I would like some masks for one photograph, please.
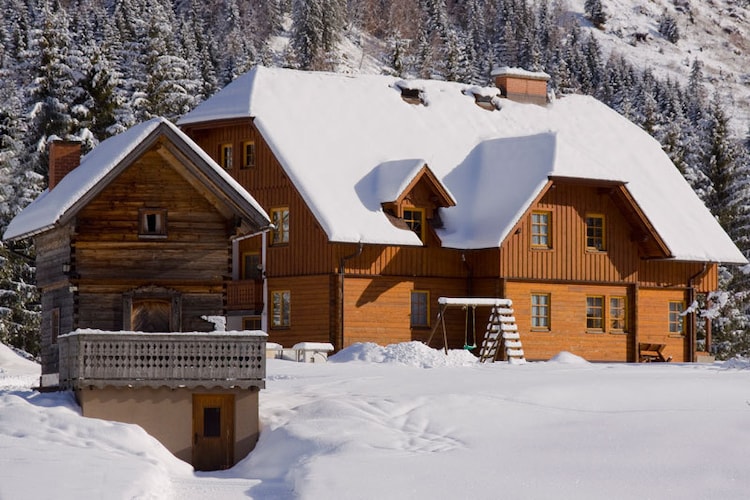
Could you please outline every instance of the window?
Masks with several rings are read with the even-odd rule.
[[[422,242],[425,242],[424,227],[425,213],[424,209],[418,208],[403,209],[403,219],[409,228],[416,233]]]
[[[277,208],[271,209],[271,221],[275,228],[271,232],[271,244],[283,244],[289,242],[289,209],[286,207]]]
[[[550,307],[551,303],[549,294],[531,294],[531,328],[535,330],[550,330]]]
[[[550,228],[551,212],[539,212],[532,212],[531,217],[531,246],[539,248],[551,248],[550,239]]]
[[[247,252],[242,254],[242,266],[241,279],[246,280],[256,280],[261,279],[262,273],[260,256],[260,252]]]
[[[669,304],[669,315],[668,319],[669,323],[669,335],[683,335],[684,331],[683,313],[684,307],[684,303],[681,301],[671,301]]]
[[[604,215],[586,215],[586,246],[587,250],[602,251],[605,249],[605,238]]]
[[[255,166],[256,159],[255,156],[255,143],[251,141],[243,142],[243,157],[242,168],[245,169],[251,168]]]
[[[411,292],[411,306],[410,321],[411,327],[429,327],[429,291],[415,291],[417,290]]]
[[[232,144],[228,143],[220,145],[220,155],[219,153],[220,160],[220,164],[224,169],[228,170],[232,168],[233,164],[233,149]]]
[[[626,299],[622,296],[612,296],[609,300],[609,331],[623,332],[627,329],[626,314]]]
[[[247,317],[243,317],[242,322],[243,330],[261,330],[262,327],[261,322],[261,316],[249,316]]]
[[[290,327],[290,290],[283,290],[281,291],[274,291],[271,293],[272,301],[272,327]]]
[[[600,296],[591,296],[586,298],[587,305],[586,314],[586,326],[587,330],[603,331],[604,325],[604,298]]]
[[[148,208],[139,210],[139,236],[143,238],[151,238],[166,237],[167,231],[166,229],[167,213],[166,209],[153,209]]]
[[[51,344],[57,344],[57,340],[59,336],[60,332],[60,308],[53,308],[51,311]]]

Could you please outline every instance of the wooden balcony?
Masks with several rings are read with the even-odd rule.
[[[59,379],[60,387],[66,389],[79,389],[87,387],[135,387],[238,388],[246,389],[251,387],[264,388],[266,335],[259,332],[168,333],[142,333],[122,332],[78,331],[59,337],[58,342],[60,352]]]
[[[247,310],[259,313],[263,310],[262,280],[241,280],[227,282],[227,289],[226,298],[228,311]]]

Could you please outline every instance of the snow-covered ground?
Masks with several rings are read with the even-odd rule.
[[[592,364],[565,352],[551,361],[521,365],[477,364],[468,352],[451,351],[449,356],[414,342],[384,348],[363,343],[340,352],[326,364],[305,364],[269,359],[266,390],[261,391],[262,436],[253,454],[228,471],[195,474],[137,426],[83,418],[72,397],[62,393],[42,394],[30,389],[40,370],[0,344],[0,497],[4,500],[45,499],[280,499],[470,499],[521,498],[558,499],[644,498],[719,499],[745,498],[750,490],[750,476],[747,472],[750,437],[750,362],[736,361],[703,365],[659,364]]]

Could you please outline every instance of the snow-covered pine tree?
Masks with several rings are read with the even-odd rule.
[[[584,11],[587,16],[594,26],[601,29],[607,20],[607,15],[602,4],[602,0],[586,0],[584,7]]]
[[[665,9],[658,20],[658,31],[665,39],[674,44],[678,42],[680,38],[679,29],[676,18]]]

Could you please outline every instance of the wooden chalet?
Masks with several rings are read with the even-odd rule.
[[[265,374],[265,335],[261,333],[218,331],[212,317],[225,315],[227,289],[232,287],[233,241],[267,230],[269,217],[243,189],[175,126],[163,119],[154,119],[104,142],[80,161],[80,144],[61,141],[50,144],[50,187],[11,222],[3,238],[10,240],[33,237],[36,246],[37,282],[42,298],[42,386],[74,390],[84,415],[140,424],[180,458],[203,470],[229,467],[252,450],[258,435],[258,390],[263,387]]]
[[[385,76],[353,76],[256,67],[181,119],[177,124],[260,202],[275,226],[264,246],[265,235],[243,239],[236,249],[242,262],[227,301],[228,323],[235,328],[262,326],[271,341],[287,346],[302,341],[331,342],[338,350],[356,342],[388,343],[427,339],[435,322],[439,297],[511,298],[527,359],[546,359],[566,350],[592,361],[640,361],[651,343],[676,362],[696,360],[697,316],[689,306],[699,296],[717,289],[717,265],[747,262],[651,136],[591,97],[573,95],[547,102],[546,75],[506,68],[497,72],[497,86],[480,87],[437,81],[407,81]],[[469,340],[461,312],[447,318],[449,346],[462,347]],[[480,336],[487,312],[478,311],[476,320]]]

